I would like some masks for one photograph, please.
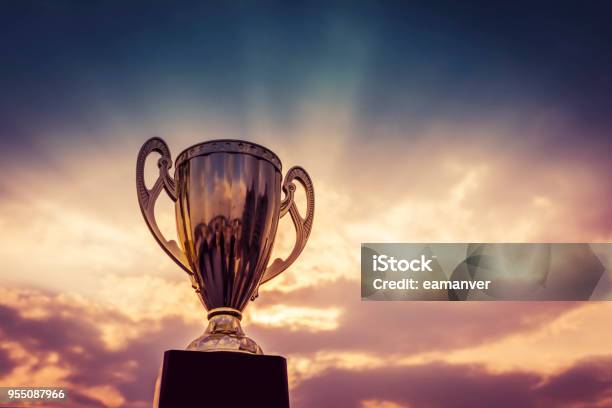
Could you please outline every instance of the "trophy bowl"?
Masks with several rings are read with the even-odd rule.
[[[186,349],[201,351],[233,351],[264,354],[257,343],[245,335],[241,327],[242,312],[250,300],[257,298],[259,286],[281,273],[295,261],[303,249],[310,233],[314,215],[314,191],[310,177],[300,166],[289,169],[281,185],[282,162],[271,150],[251,142],[236,140],[213,140],[194,145],[180,153],[175,162],[174,178],[169,173],[172,163],[168,145],[161,138],[151,138],[143,145],[137,157],[136,182],[139,204],[146,223],[161,248],[190,276],[192,285],[208,313],[209,324],[204,334],[190,343]],[[154,212],[155,202],[163,189],[175,203],[175,215],[179,244],[163,237],[155,219]],[[296,241],[292,251],[286,259],[276,259],[268,266],[280,218],[289,213],[296,230]],[[147,156],[154,151],[161,155],[158,161],[159,175],[153,186],[149,190],[144,181],[144,167]],[[299,181],[306,191],[306,216],[302,218],[294,201],[295,181]],[[285,196],[281,200],[281,189]]]

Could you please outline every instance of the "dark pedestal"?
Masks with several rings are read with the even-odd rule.
[[[280,356],[256,355],[237,352],[208,352],[169,350],[164,353],[161,378],[158,393],[159,408],[239,408],[250,407],[289,408],[289,401],[286,359]]]

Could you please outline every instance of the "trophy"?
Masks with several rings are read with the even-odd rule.
[[[141,148],[137,158],[136,183],[139,204],[146,223],[159,245],[190,277],[192,286],[208,313],[208,326],[204,334],[190,343],[186,350],[203,351],[232,351],[256,354],[263,354],[260,346],[243,332],[241,325],[242,312],[249,302],[258,296],[258,288],[284,271],[297,259],[305,246],[312,227],[314,212],[314,191],[310,177],[302,167],[293,167],[287,172],[281,186],[281,161],[271,150],[251,142],[236,140],[213,140],[197,144],[184,150],[176,159],[173,178],[169,173],[172,163],[169,147],[161,138],[151,138]],[[180,244],[163,236],[157,224],[154,213],[155,202],[163,189],[174,202],[177,232]],[[289,213],[296,230],[296,241],[292,251],[286,259],[277,258],[268,266],[280,218]],[[154,151],[161,155],[158,161],[159,175],[151,189],[144,184],[144,167],[147,156]],[[295,180],[304,187],[306,194],[306,216],[302,217],[294,200]],[[285,195],[281,200],[281,188]]]

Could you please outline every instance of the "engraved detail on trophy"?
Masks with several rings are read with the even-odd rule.
[[[305,246],[311,230],[314,214],[314,191],[311,179],[302,167],[293,167],[287,173],[281,187],[281,163],[278,157],[265,147],[249,142],[234,140],[215,140],[198,144],[183,151],[176,160],[175,178],[167,173],[172,164],[168,147],[161,138],[152,138],[144,144],[138,155],[136,177],[139,203],[147,225],[164,251],[191,276],[192,285],[208,312],[209,324],[204,334],[189,344],[188,350],[209,351],[225,350],[262,354],[261,348],[243,332],[240,323],[243,311],[249,301],[256,298],[258,287],[287,269],[297,258]],[[175,203],[175,211],[180,248],[174,241],[167,241],[160,232],[154,217],[154,204],[163,188]],[[285,260],[277,259],[267,268],[279,221],[286,213],[290,214],[296,230],[296,242],[292,251]],[[144,186],[144,162],[152,151],[162,155],[158,162],[160,174],[150,191]],[[306,217],[302,218],[294,201],[295,184],[296,180],[305,188],[307,201]],[[281,203],[281,190],[286,194]]]

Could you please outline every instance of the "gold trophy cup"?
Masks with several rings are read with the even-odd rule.
[[[189,274],[193,287],[208,312],[209,324],[204,334],[190,343],[187,349],[201,351],[236,351],[263,354],[257,343],[245,335],[240,324],[242,313],[248,302],[256,298],[259,286],[275,277],[289,267],[297,258],[305,246],[312,227],[314,212],[314,191],[310,177],[302,167],[293,167],[287,173],[281,186],[281,163],[276,154],[261,145],[239,140],[216,140],[200,143],[185,150],[176,158],[174,177],[169,174],[172,162],[168,145],[161,138],[152,138],[143,145],[138,155],[136,170],[136,184],[139,204],[146,223],[161,248],[181,267]],[[154,205],[163,189],[174,202],[177,230],[180,246],[174,241],[164,238],[155,220]],[[268,267],[279,220],[289,212],[296,231],[296,243],[290,255],[284,260],[277,258]],[[146,188],[144,181],[144,169],[146,158],[153,151],[161,155],[158,161],[159,175],[151,189]],[[294,201],[295,180],[305,188],[307,204],[306,217],[301,216]],[[281,188],[285,195],[281,201]]]

